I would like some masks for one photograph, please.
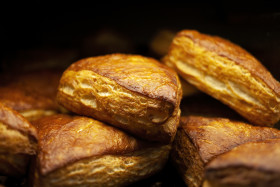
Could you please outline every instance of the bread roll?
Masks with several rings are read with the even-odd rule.
[[[219,37],[206,35],[192,30],[183,30],[177,34],[174,38],[167,56],[164,59],[165,63],[173,66],[182,77],[202,91],[221,101],[238,112],[240,114],[254,124],[264,126],[271,126],[280,120],[280,84],[260,62],[249,53],[239,46]]]
[[[33,123],[38,128],[39,138],[39,151],[35,167],[34,182],[34,186],[38,186],[43,187],[50,186],[54,187],[59,186],[122,186],[127,185],[136,181],[147,177],[162,169],[168,157],[171,146],[154,144],[149,143],[138,140],[116,128],[90,118],[85,117],[64,115],[60,114],[41,118]]]
[[[55,100],[60,77],[62,73],[61,71],[41,70],[43,71],[36,71],[22,74],[18,75],[14,75],[14,77],[9,78],[0,88],[0,102],[22,114],[26,118],[30,121],[37,119],[43,116],[55,114],[59,111],[59,107]]]
[[[186,184],[190,187],[197,187],[202,185],[204,178],[205,165],[214,158],[221,154],[231,150],[235,147],[248,142],[260,141],[268,139],[280,138],[280,131],[276,129],[267,127],[257,127],[241,122],[234,121],[224,118],[211,118],[195,116],[181,117],[181,125],[178,129],[172,150],[171,158],[175,166],[178,170]]]
[[[0,174],[12,176],[18,176],[23,175],[26,171],[30,156],[36,154],[37,146],[37,133],[35,128],[23,117],[18,113],[0,103]]]
[[[67,109],[75,113],[83,115],[90,116],[113,125],[144,139],[166,143],[171,142],[175,135],[179,121],[180,111],[179,106],[182,94],[181,85],[177,75],[174,71],[164,65],[153,59],[137,55],[113,54],[109,55],[83,59],[73,64],[64,72],[59,85],[57,100]]]
[[[219,156],[211,161],[206,167],[206,172],[205,177],[207,182],[205,182],[206,186],[224,187],[237,186],[251,187],[255,186],[262,187],[276,187],[280,186],[280,165],[279,167],[280,159],[280,139],[274,139],[261,142],[256,142],[244,144],[237,147],[226,153]]]

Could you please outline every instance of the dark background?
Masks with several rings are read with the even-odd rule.
[[[74,3],[65,2],[37,1],[20,3],[11,1],[8,5],[1,5],[1,24],[0,28],[1,58],[2,63],[8,59],[15,56],[15,51],[22,51],[30,49],[42,48],[76,49],[78,59],[89,55],[83,55],[83,43],[86,38],[103,29],[112,30],[125,37],[133,46],[133,50],[126,51],[151,56],[148,47],[150,41],[159,30],[164,29],[170,29],[174,31],[178,31],[184,29],[194,29],[204,33],[221,36],[230,40],[240,45],[259,59],[272,73],[280,81],[280,64],[279,60],[280,48],[280,12],[276,1],[253,1],[247,4],[241,1],[228,1],[225,3],[218,1],[206,3],[139,3],[130,4],[110,3],[85,3],[81,1]],[[1,65],[3,71],[15,66]],[[92,53],[92,55],[98,55],[98,53]],[[118,49],[112,52],[118,52]]]

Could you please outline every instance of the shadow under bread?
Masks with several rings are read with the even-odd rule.
[[[235,120],[247,122],[247,120],[245,119],[236,112],[221,102],[204,93],[200,92],[200,93],[193,95],[194,96],[185,97],[182,99],[180,107],[181,111],[181,116],[197,115],[207,117],[218,117],[229,118]]]

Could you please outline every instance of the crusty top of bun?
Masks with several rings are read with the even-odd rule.
[[[280,131],[277,129],[266,127],[261,127],[253,126],[243,122],[235,121],[225,118],[217,118],[194,116],[190,116],[186,117],[181,117],[181,127],[197,148],[202,159],[205,163],[219,155],[230,150],[235,147],[242,144],[249,142],[258,141],[262,141],[267,139],[271,139],[280,138]]]
[[[82,70],[89,70],[111,79],[115,81],[120,85],[132,91],[134,91],[152,98],[165,100],[172,103],[174,105],[176,105],[178,101],[177,95],[178,88],[180,83],[178,82],[177,75],[173,70],[166,66],[151,58],[145,57],[138,55],[116,54],[111,54],[109,55],[86,58],[79,61],[71,65],[67,70],[77,71]]]
[[[267,172],[280,172],[280,168],[278,163],[280,162],[280,139],[275,139],[271,140],[267,140],[259,142],[252,142],[241,145],[224,154],[221,155],[209,163],[206,170],[225,169],[231,167],[239,168],[241,167],[250,168]]]
[[[278,95],[280,95],[280,83],[276,80],[273,77],[269,71],[253,56],[248,52],[237,45],[225,39],[218,37],[200,33],[194,30],[184,30],[179,32],[176,37],[187,37],[191,39],[194,43],[204,48],[209,51],[214,52],[220,56],[227,58],[233,61],[248,70],[254,75],[258,77],[264,82]]]
[[[33,122],[34,125],[38,128],[39,144],[39,152],[38,156],[39,162],[39,170],[43,176],[70,163],[86,158],[111,154],[115,155],[128,153],[139,149],[146,144],[123,132],[111,126],[105,124],[94,119],[80,116],[73,116],[60,114],[45,117]]]

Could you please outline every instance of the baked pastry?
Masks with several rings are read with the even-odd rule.
[[[167,56],[164,59],[165,63],[171,64],[182,77],[202,91],[210,95],[226,104],[252,123],[257,125],[266,126],[271,126],[280,120],[280,84],[260,62],[250,54],[239,46],[219,37],[202,34],[196,31],[190,30],[183,30],[177,34],[174,38]]]
[[[179,121],[180,111],[179,106],[182,92],[180,82],[176,73],[171,69],[153,59],[137,55],[114,54],[83,59],[73,64],[63,73],[58,90],[57,101],[67,109],[75,113],[92,117],[99,120],[106,122],[131,133],[141,138],[153,141],[168,143],[172,141],[175,135]]]
[[[59,105],[56,102],[56,97],[57,89],[62,72],[55,70],[42,70],[32,72],[24,73],[6,80],[6,82],[1,85],[0,90],[0,102],[13,109],[17,111],[30,121],[37,119],[43,116],[50,115],[57,113],[60,109]]]
[[[262,142],[256,142],[244,144],[237,147],[226,153],[221,155],[210,162],[206,167],[206,171],[205,176],[206,180],[205,185],[210,187],[213,186],[217,187],[240,186],[252,187],[256,186],[261,187],[276,187],[280,186],[280,141],[279,139],[275,140],[269,140]]]
[[[71,116],[63,114],[54,115],[42,118],[33,123],[38,129],[39,143],[39,150],[35,168],[34,181],[34,186],[46,187],[47,186],[123,186],[147,177],[162,169],[168,158],[171,145],[161,145],[140,141],[116,128],[90,118],[78,116]]]
[[[30,156],[36,154],[37,146],[37,133],[35,128],[23,117],[18,113],[0,103],[0,174],[12,176],[19,176],[25,174]]]
[[[186,184],[191,187],[196,187],[201,186],[204,179],[204,175],[205,165],[214,158],[221,154],[231,150],[235,147],[248,142],[261,141],[268,139],[280,138],[280,131],[273,128],[252,126],[242,122],[234,121],[224,118],[211,118],[195,116],[181,117],[181,125],[178,129],[174,142],[171,155],[171,158],[175,166],[178,170]]]

